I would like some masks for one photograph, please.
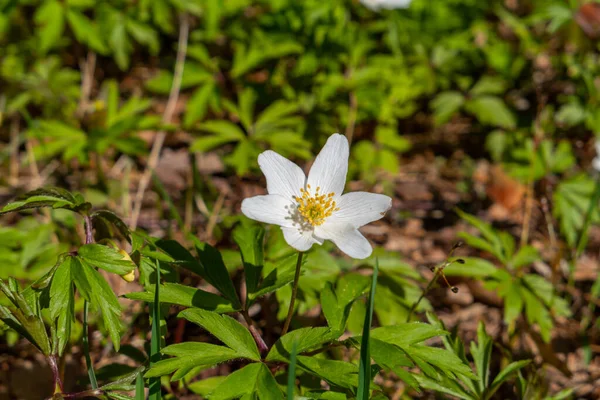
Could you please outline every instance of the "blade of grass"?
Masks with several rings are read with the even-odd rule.
[[[379,267],[377,258],[373,272],[371,288],[368,301],[368,306],[365,315],[362,338],[361,343],[359,369],[359,382],[357,394],[357,400],[368,400],[370,392],[371,372],[371,363],[369,339],[374,305],[374,299],[377,281],[378,269]]]
[[[150,363],[153,365],[160,360],[160,345],[161,341],[160,334],[160,297],[159,293],[160,283],[160,268],[159,261],[156,259],[156,278],[154,302],[152,306],[152,329],[151,346]],[[161,400],[161,384],[159,376],[158,378],[151,378],[149,381],[149,400]]]
[[[145,395],[144,391],[145,387],[144,386],[143,374],[141,371],[137,376],[136,381],[136,385],[135,400],[145,400],[144,394]]]
[[[293,345],[290,357],[290,361],[288,369],[287,397],[288,400],[294,399],[295,386],[296,376],[295,372],[296,366],[297,346],[297,342],[294,342]]]

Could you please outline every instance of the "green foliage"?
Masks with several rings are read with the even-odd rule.
[[[516,249],[514,238],[506,232],[498,231],[486,223],[473,216],[457,210],[460,216],[479,231],[481,237],[464,232],[459,233],[461,237],[470,246],[488,252],[497,259],[502,267],[497,267],[488,261],[477,258],[466,258],[464,264],[454,264],[445,268],[444,272],[448,275],[468,276],[484,280],[486,288],[495,291],[504,300],[504,321],[509,327],[509,333],[514,331],[516,320],[523,312],[528,323],[537,325],[544,341],[549,342],[551,330],[553,326],[553,316],[570,316],[570,311],[566,300],[558,296],[553,285],[541,276],[531,273],[527,273],[527,267],[540,258],[538,251],[529,245]]]
[[[495,163],[520,181],[531,184],[534,196],[551,194],[551,212],[575,262],[587,242],[588,224],[598,222],[598,183],[581,171],[582,142],[600,129],[597,48],[581,21],[579,2],[535,1],[513,10],[508,3],[454,0],[432,4],[429,0],[413,0],[407,9],[370,11],[358,1],[339,0],[215,1],[148,0],[95,2],[87,0],[0,0],[0,132],[15,142],[0,151],[0,164],[26,148],[30,166],[60,163],[54,181],[91,186],[114,206],[114,192],[130,186],[128,173],[119,190],[103,175],[108,168],[145,166],[150,147],[144,131],[165,131],[169,140],[192,153],[217,153],[229,172],[251,181],[259,152],[269,148],[295,160],[307,160],[327,135],[337,130],[353,138],[348,177],[372,184],[381,182],[384,191],[396,190],[391,178],[402,171],[400,155],[414,147],[417,152],[431,135],[470,144],[470,135],[478,135]],[[136,380],[136,398],[143,398],[144,372],[157,399],[168,375],[195,394],[212,399],[283,399],[284,369],[288,367],[288,390],[304,398],[383,398],[385,389],[370,381],[379,371],[392,372],[414,390],[428,390],[465,399],[490,399],[518,373],[517,394],[530,394],[523,361],[503,360],[499,369],[491,360],[493,341],[480,325],[476,343],[467,346],[430,316],[431,324],[406,322],[412,305],[421,297],[419,274],[393,253],[376,252],[372,258],[354,263],[333,256],[325,244],[304,256],[296,306],[300,326],[282,336],[270,325],[286,316],[297,258],[277,230],[265,229],[226,214],[213,237],[237,244],[240,250],[219,250],[184,233],[185,241],[160,240],[130,228],[110,210],[96,210],[80,195],[58,188],[42,188],[19,197],[0,210],[2,215],[12,212],[33,213],[13,227],[0,227],[0,276],[2,328],[17,332],[51,360],[60,359],[81,336],[80,312],[91,306],[89,327],[98,327],[124,355],[121,305],[105,278],[106,272],[133,280],[137,269],[142,290],[125,295],[129,299],[151,303],[153,346],[133,359],[141,366],[117,375],[117,365],[97,371],[106,398],[126,399]],[[548,343],[555,317],[570,315],[567,301],[559,296],[556,286],[529,268],[543,259],[537,246],[517,244],[513,236],[460,211],[459,216],[479,232],[459,234],[470,247],[487,254],[444,267],[444,273],[480,280],[503,299],[505,322],[511,335],[519,318],[538,329]],[[170,305],[221,343],[185,342],[161,347]],[[164,99],[173,89],[177,48],[186,49],[175,115],[167,125],[163,121]],[[193,168],[193,185],[184,197],[203,204],[205,191],[212,196],[218,191]],[[269,348],[263,353],[246,325],[255,309],[268,324],[254,328],[267,333]],[[225,361],[232,364],[232,374],[196,381],[199,372]],[[168,198],[170,215],[183,227],[176,199]],[[379,259],[377,288],[363,268],[374,266]],[[52,223],[40,226],[35,210],[44,207]],[[177,29],[190,26],[185,46],[178,46]],[[80,217],[84,219],[85,243],[76,235]],[[169,196],[156,177],[154,182],[163,199]],[[206,213],[221,217],[209,199]],[[431,310],[426,297],[415,311]],[[438,337],[446,348],[435,347],[429,340]],[[592,301],[599,292],[597,283],[592,290]],[[190,278],[202,284],[189,287]]]
[[[422,387],[467,400],[478,400],[491,399],[501,386],[516,375],[520,370],[529,364],[530,360],[515,361],[505,365],[492,381],[490,374],[493,339],[487,334],[484,323],[480,321],[477,332],[477,343],[471,341],[470,352],[475,368],[475,376],[458,375],[458,380],[443,378],[439,380],[434,380],[429,377],[417,376],[417,380]],[[445,348],[453,353],[468,365],[464,343],[454,334],[442,338]],[[443,329],[443,324],[434,316],[429,313],[428,317],[433,324]]]

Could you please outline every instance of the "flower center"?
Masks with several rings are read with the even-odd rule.
[[[321,194],[320,191],[320,187],[317,187],[313,196],[310,192],[310,185],[307,185],[307,191],[303,188],[300,189],[301,195],[300,197],[296,196],[294,198],[298,204],[297,209],[299,213],[307,223],[314,227],[323,224],[326,218],[332,215],[333,212],[340,209],[336,207],[336,203],[333,199],[335,193]]]

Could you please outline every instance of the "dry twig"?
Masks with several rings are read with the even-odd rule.
[[[180,91],[181,83],[186,55],[189,30],[189,23],[187,15],[183,14],[180,18],[180,22],[179,39],[173,80],[169,96],[162,120],[163,124],[169,123],[173,116]],[[130,226],[132,230],[136,229],[143,201],[144,195],[159,160],[160,154],[166,135],[166,131],[158,131],[152,147],[147,166],[143,174],[138,187],[134,201],[134,205],[131,217]]]

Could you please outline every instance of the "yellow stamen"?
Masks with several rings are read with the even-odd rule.
[[[306,189],[300,188],[301,197],[296,196],[294,199],[298,202],[298,211],[307,223],[313,226],[318,226],[324,223],[326,218],[332,215],[332,213],[340,209],[336,207],[336,203],[333,199],[335,193],[323,194],[320,193],[320,188],[318,186],[313,196]],[[310,189],[310,185],[307,184],[307,189]]]

